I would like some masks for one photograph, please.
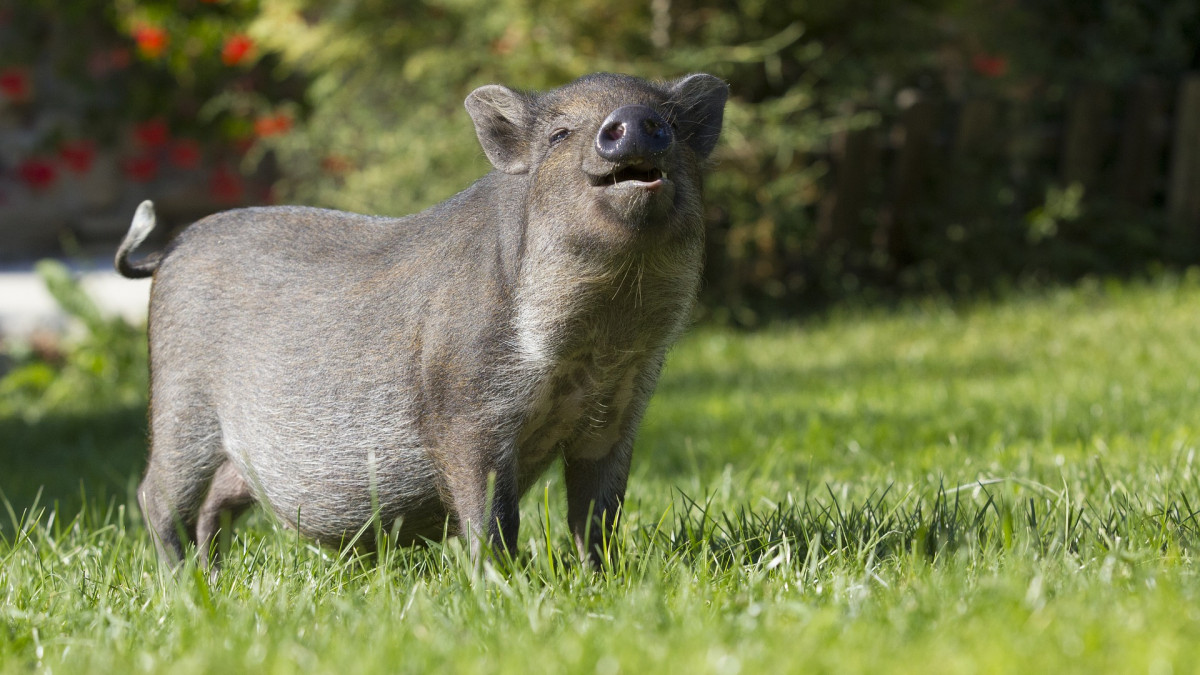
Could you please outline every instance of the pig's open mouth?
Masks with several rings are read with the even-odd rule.
[[[657,167],[646,163],[637,165],[627,166],[611,174],[614,184],[626,181],[634,181],[650,183],[662,179],[664,176],[663,172]]]
[[[641,184],[645,187],[657,184],[666,178],[666,174],[660,168],[649,162],[644,162],[622,166],[610,173],[592,177],[592,183],[597,186],[614,186],[622,183]]]

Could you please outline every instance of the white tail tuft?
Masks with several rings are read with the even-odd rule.
[[[118,248],[114,262],[119,273],[129,278],[144,278],[152,275],[161,257],[159,253],[151,254],[141,263],[131,263],[128,258],[132,251],[142,244],[156,226],[156,218],[152,201],[146,200],[141,203],[136,211],[129,230]]]
[[[156,217],[153,202],[145,199],[138,207],[133,218],[130,229],[125,238],[128,250],[136,249],[149,235],[156,225]]]

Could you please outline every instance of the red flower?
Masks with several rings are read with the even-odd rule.
[[[9,67],[0,72],[0,89],[8,99],[18,103],[28,101],[32,96],[32,89],[28,69],[21,67]]]
[[[183,139],[174,143],[170,149],[168,154],[168,158],[171,164],[176,167],[182,169],[192,169],[199,165],[201,157],[201,149],[199,143],[190,139]]]
[[[240,202],[244,195],[244,185],[241,177],[226,165],[220,165],[214,169],[210,177],[209,188],[210,194],[219,201],[230,204]]]
[[[134,127],[134,134],[138,142],[143,146],[149,148],[156,148],[165,145],[168,139],[168,129],[166,123],[160,118],[156,118],[140,123]]]
[[[231,144],[234,151],[241,155],[245,155],[254,145],[254,140],[253,136],[248,135],[232,139]]]
[[[221,54],[222,62],[228,66],[232,66],[244,60],[254,49],[254,42],[247,36],[243,34],[235,34],[226,40],[223,46]]]
[[[35,190],[43,189],[54,183],[57,178],[57,173],[53,165],[48,161],[34,158],[26,160],[17,167],[18,175],[29,187]]]
[[[290,116],[285,113],[280,113],[275,115],[261,117],[256,120],[254,124],[255,134],[261,138],[282,134],[290,130],[292,126],[292,120]]]
[[[139,51],[144,57],[153,59],[161,55],[169,43],[169,36],[162,28],[148,25],[141,25],[133,29],[133,36]]]
[[[123,47],[119,47],[113,49],[108,52],[109,65],[116,70],[126,69],[132,62],[132,56],[130,50]]]
[[[59,154],[62,160],[70,170],[76,173],[87,173],[91,168],[96,154],[94,142],[86,140],[64,142],[59,149]]]
[[[156,177],[158,168],[158,162],[153,156],[146,154],[127,158],[121,161],[121,168],[124,174],[131,180],[135,182],[142,183],[151,181]]]
[[[89,54],[87,61],[87,68],[90,74],[96,77],[102,76],[106,74],[110,71],[110,66],[107,52],[99,51],[94,51]]]
[[[1008,70],[1008,60],[1003,56],[999,55],[977,54],[971,58],[971,65],[974,70],[985,77],[992,78],[1000,77],[1006,74]]]
[[[122,70],[128,67],[131,62],[131,52],[125,48],[115,48],[110,50],[94,51],[89,55],[87,64],[90,73],[96,76],[103,76],[113,71]]]
[[[337,175],[345,174],[353,168],[353,165],[349,159],[339,155],[328,155],[321,160],[321,167],[327,173]]]

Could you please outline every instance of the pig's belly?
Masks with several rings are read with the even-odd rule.
[[[283,520],[303,534],[330,546],[348,543],[378,512],[384,532],[391,533],[398,522],[397,543],[413,543],[421,538],[440,539],[446,528],[447,507],[442,502],[436,468],[425,449],[405,442],[410,439],[386,433],[358,434],[332,431],[323,434],[303,433],[278,425],[222,424],[227,455],[259,498]],[[371,525],[359,541],[371,541],[375,528]]]

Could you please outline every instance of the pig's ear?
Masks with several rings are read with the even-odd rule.
[[[486,85],[475,90],[465,99],[465,107],[473,120],[478,138],[486,155],[493,166],[507,174],[520,174],[528,172],[530,165],[529,128],[532,117],[531,102],[527,96],[499,85]]]
[[[702,160],[711,153],[718,139],[722,127],[724,106],[729,92],[728,84],[709,74],[692,74],[670,83],[669,89],[675,110],[675,121],[681,138]]]

